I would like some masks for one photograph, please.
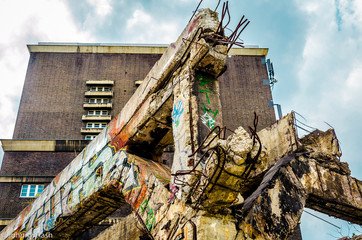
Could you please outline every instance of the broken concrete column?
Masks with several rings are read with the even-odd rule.
[[[294,127],[294,114],[288,114],[275,124],[257,133],[253,137],[240,126],[235,132],[225,140],[220,139],[214,142],[209,148],[213,149],[204,163],[205,167],[200,180],[203,184],[195,185],[199,190],[194,192],[193,200],[202,203],[201,207],[213,212],[224,211],[226,207],[241,204],[244,198],[251,194],[251,192],[258,187],[264,175],[277,160],[286,155],[297,150],[297,146],[301,145],[298,141],[296,135],[296,131]]]
[[[222,121],[221,104],[219,96],[219,86],[217,78],[225,68],[227,45],[222,45],[210,46],[200,34],[200,40],[190,42],[190,57],[174,80],[176,84],[173,91],[174,101],[172,115],[172,124],[175,151],[172,169],[173,177],[173,185],[178,191],[177,195],[180,199],[184,199],[190,198],[190,188],[201,176],[197,173],[202,170],[202,166],[196,166],[200,158],[199,153],[196,154],[203,140],[215,126],[222,126]],[[213,22],[218,23],[217,15],[212,15]],[[217,23],[212,31],[217,31]],[[189,170],[194,173],[188,174]]]
[[[339,162],[338,157],[340,154],[338,148],[338,143],[333,130],[329,130],[326,132],[316,131],[300,140],[303,145],[304,152],[287,156],[278,161],[267,173],[257,190],[245,200],[241,211],[238,211],[239,226],[240,232],[237,239],[247,239],[251,238],[256,239],[287,239],[299,222],[304,206],[357,224],[361,224],[362,214],[362,182],[350,176],[348,167],[344,164]],[[330,161],[335,163],[329,165]]]

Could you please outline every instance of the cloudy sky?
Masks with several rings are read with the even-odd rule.
[[[362,0],[282,0],[278,1],[264,0],[230,0],[230,11],[232,19],[231,29],[244,13],[251,22],[241,37],[247,45],[258,45],[269,49],[268,57],[272,60],[278,81],[273,88],[274,103],[281,104],[284,114],[293,110],[302,115],[299,120],[311,126],[325,130],[330,126],[335,127],[343,152],[342,161],[348,162],[354,176],[362,180],[362,166],[359,151],[362,147],[362,141],[358,138],[362,133]],[[11,138],[15,122],[29,55],[25,44],[41,42],[159,43],[167,44],[176,40],[198,4],[198,0],[152,0],[146,1],[132,0],[0,0],[1,5],[0,12],[0,87],[0,139]],[[318,215],[344,228],[341,235],[336,228],[308,214],[303,214],[302,227],[304,239],[336,239],[346,234],[350,228],[347,224],[323,215]],[[204,0],[200,8],[215,8],[218,0]]]

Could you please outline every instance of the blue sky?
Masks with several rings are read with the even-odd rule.
[[[362,131],[362,0],[282,0],[278,1],[264,0],[230,0],[231,29],[244,13],[251,22],[241,36],[246,45],[258,45],[269,49],[268,57],[272,60],[278,81],[272,91],[274,102],[281,104],[284,114],[294,110],[302,115],[306,120],[300,118],[305,124],[325,130],[331,125],[335,129],[343,151],[342,161],[348,162],[354,176],[362,180],[362,166],[359,151],[362,147],[360,138]],[[0,96],[0,138],[11,138],[15,122],[29,55],[25,44],[41,42],[91,42],[114,43],[169,43],[176,40],[198,3],[198,0],[159,1],[93,0],[0,0],[0,27],[2,35],[0,39],[0,84],[2,90]],[[304,213],[301,223],[304,239],[334,239],[341,236],[334,227]],[[218,0],[204,0],[200,8],[215,8]],[[330,217],[327,221],[332,221],[346,230],[349,226]]]

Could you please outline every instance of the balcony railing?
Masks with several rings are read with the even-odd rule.
[[[114,81],[112,80],[87,80],[86,83],[88,85],[114,85]]]
[[[83,121],[110,121],[111,119],[111,115],[83,115],[82,118]]]
[[[85,108],[96,108],[111,109],[112,107],[112,103],[84,103],[83,106]]]
[[[90,134],[99,133],[104,129],[102,128],[81,128],[81,133],[84,134]]]

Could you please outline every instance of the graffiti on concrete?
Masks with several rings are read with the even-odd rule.
[[[23,234],[27,237],[39,237],[45,232],[49,232],[65,221],[71,214],[74,208],[78,207],[85,199],[96,191],[105,187],[104,183],[108,181],[118,184],[120,192],[124,193],[127,202],[127,196],[131,204],[140,205],[140,202],[144,200],[145,196],[144,191],[137,191],[137,194],[131,193],[141,187],[142,175],[141,170],[136,164],[136,158],[126,153],[125,149],[116,150],[117,148],[109,144],[92,156],[86,161],[87,152],[94,152],[89,146],[77,158],[81,167],[75,167],[76,164],[70,165],[59,174],[56,178],[44,191],[40,196],[40,201],[36,201],[22,212],[21,220],[18,225],[16,234]],[[153,210],[149,209],[150,218],[148,222],[148,226],[152,227],[154,220],[154,216],[152,219]],[[138,198],[133,198],[135,194]]]
[[[209,129],[211,129],[215,127],[215,119],[220,110],[216,109],[212,109],[215,108],[210,100],[211,95],[215,94],[210,89],[206,89],[211,87],[211,79],[208,77],[201,74],[197,74],[196,77],[199,81],[199,87],[201,87],[202,88],[198,90],[199,93],[203,93],[207,101],[202,103],[202,110],[203,114],[200,117],[202,123]]]
[[[146,198],[143,202],[140,207],[142,213],[146,213],[147,215],[145,223],[148,229],[148,230],[152,230],[152,229],[156,223],[154,209],[150,207],[148,203],[148,199]]]
[[[182,106],[183,104],[182,100],[178,101],[178,103],[174,105],[172,115],[172,120],[175,127],[178,127],[180,122],[180,118],[184,110]]]

